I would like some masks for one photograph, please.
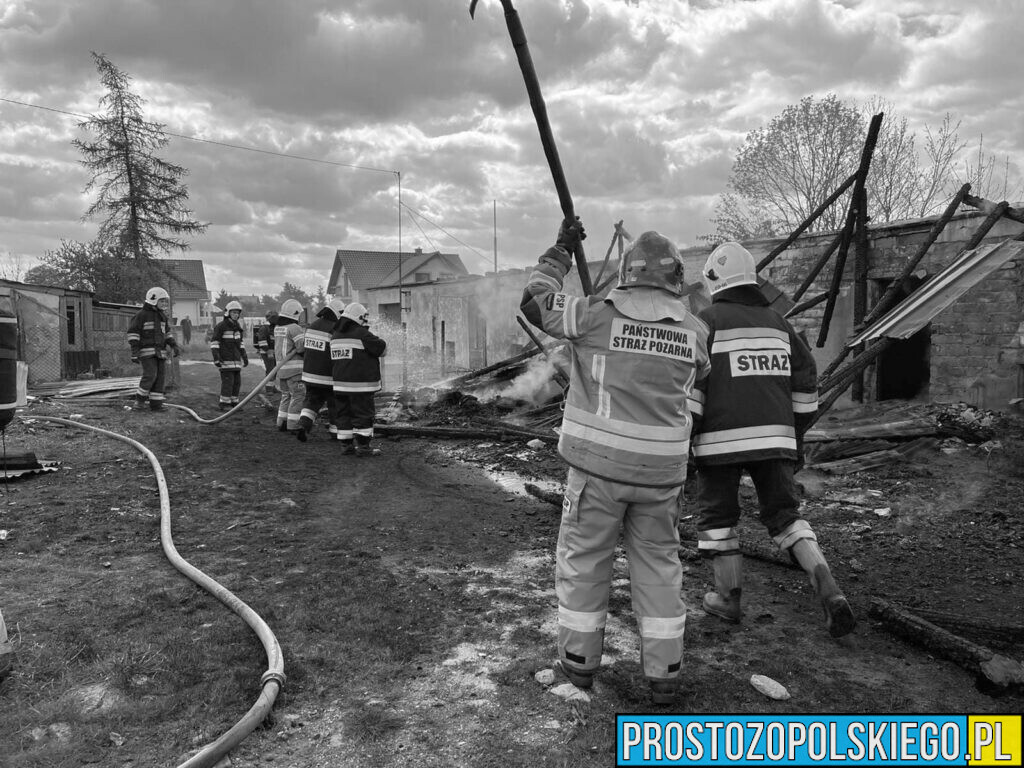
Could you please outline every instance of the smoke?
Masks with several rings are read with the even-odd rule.
[[[504,385],[495,385],[474,393],[481,401],[488,401],[499,397],[503,397],[517,400],[525,400],[539,405],[559,391],[557,384],[552,380],[556,370],[555,365],[542,354],[530,359],[524,371],[509,383]]]

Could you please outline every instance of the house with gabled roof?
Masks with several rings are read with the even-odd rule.
[[[394,302],[383,303],[378,307],[370,307],[368,291],[372,289],[393,288],[452,280],[469,274],[459,255],[453,253],[425,252],[419,247],[412,252],[392,252],[337,249],[326,292],[347,303],[359,302],[378,314],[398,322],[400,313],[397,297]]]
[[[213,321],[210,314],[211,294],[207,287],[204,266],[202,260],[186,259],[153,259],[152,264],[167,277],[166,286],[171,298],[171,311],[173,324],[177,325],[187,316],[195,326],[211,325]]]

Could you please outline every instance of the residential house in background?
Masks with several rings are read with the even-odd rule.
[[[401,322],[400,302],[398,294],[399,284],[404,289],[408,286],[453,280],[469,274],[458,254],[437,251],[426,253],[418,247],[413,253],[407,253],[337,249],[326,292],[347,303],[356,302],[364,304],[374,315],[397,325]],[[368,291],[374,288],[378,293],[371,303]],[[391,289],[381,294],[380,289]]]
[[[208,326],[218,321],[211,319],[211,296],[206,283],[204,266],[202,260],[178,259],[156,259],[152,262],[167,276],[167,289],[171,299],[172,324],[177,325],[187,316],[194,326]]]

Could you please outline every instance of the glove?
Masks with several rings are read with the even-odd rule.
[[[575,221],[563,220],[560,226],[556,240],[556,245],[562,248],[571,254],[575,253],[579,245],[586,237],[585,230],[578,216]]]
[[[131,358],[131,362],[134,363],[139,363],[140,361],[138,356],[134,356],[134,354]]]
[[[249,365],[249,361],[247,357],[244,354],[242,358],[243,368],[248,366]]]
[[[216,360],[215,359],[214,364],[217,368],[221,368],[222,367],[222,363],[220,360]]]
[[[538,263],[542,265],[548,265],[555,269],[562,277],[569,272],[573,265],[573,260],[571,255],[561,247],[556,246],[548,249],[540,258]]]

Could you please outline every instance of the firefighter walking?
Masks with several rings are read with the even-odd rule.
[[[730,622],[741,621],[742,561],[736,527],[740,516],[738,490],[743,470],[748,471],[757,493],[761,520],[776,544],[806,571],[824,611],[827,629],[837,639],[852,632],[857,622],[848,603],[837,586],[811,527],[798,511],[800,501],[793,476],[804,433],[818,407],[816,366],[806,343],[770,304],[759,287],[753,256],[737,243],[720,244],[708,257],[704,271],[713,303],[698,315],[708,324],[712,374],[692,392],[691,409],[695,417],[693,450],[698,482],[698,549],[711,561],[715,588],[703,598],[704,611]]]
[[[135,394],[135,408],[142,411],[148,403],[152,411],[162,410],[165,399],[165,381],[166,363],[170,356],[178,353],[177,343],[172,333],[167,313],[170,307],[170,299],[166,289],[155,287],[147,291],[142,309],[133,318],[127,331],[127,339],[131,352],[131,361],[141,364],[142,374]]]
[[[219,409],[223,411],[229,410],[238,404],[241,385],[241,369],[248,366],[248,358],[244,348],[244,334],[240,321],[242,307],[239,301],[231,301],[227,305],[223,319],[214,327],[211,335],[210,348],[214,363],[219,370],[221,382],[219,401]]]
[[[655,703],[670,704],[678,693],[683,651],[686,607],[681,596],[682,570],[679,558],[678,501],[686,475],[691,422],[686,399],[696,379],[708,375],[707,328],[683,305],[683,262],[673,243],[655,231],[642,233],[623,255],[617,285],[605,299],[571,296],[562,292],[563,280],[572,267],[572,253],[584,235],[580,223],[562,222],[556,245],[543,254],[531,275],[520,305],[526,320],[550,335],[570,342],[571,373],[558,450],[570,466],[556,551],[556,591],[558,602],[558,655],[563,671],[576,687],[590,688],[601,661],[615,548],[622,527],[634,608],[641,640],[641,664]]]

